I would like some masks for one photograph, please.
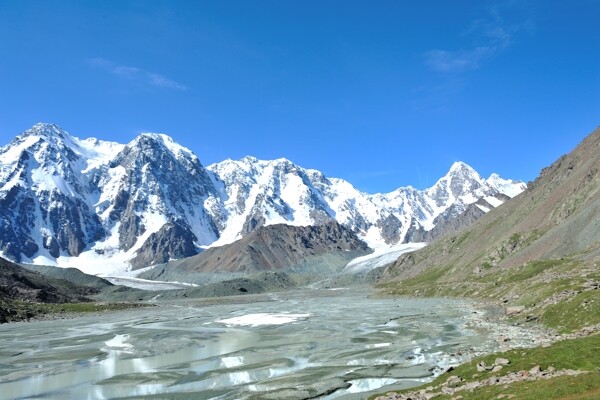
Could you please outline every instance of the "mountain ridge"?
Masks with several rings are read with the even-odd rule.
[[[411,187],[401,188],[386,194],[369,194],[358,191],[350,183],[338,178],[328,178],[319,171],[303,168],[286,159],[265,161],[249,156],[237,161],[228,160],[205,167],[191,151],[163,134],[143,133],[126,145],[94,139],[80,140],[53,124],[37,124],[0,149],[0,253],[13,260],[65,266],[89,265],[87,272],[104,273],[156,264],[190,256],[205,248],[234,242],[262,226],[283,223],[299,226],[313,225],[335,220],[356,233],[372,246],[395,244],[409,239],[408,233],[414,230],[428,231],[432,229],[434,219],[453,206],[459,215],[471,203],[491,201],[486,207],[492,209],[507,197],[524,189],[526,184],[491,176],[486,180],[465,163],[458,162],[431,188],[421,191]]]

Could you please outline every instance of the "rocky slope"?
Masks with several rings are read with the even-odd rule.
[[[296,226],[310,226],[333,220],[352,230],[372,246],[432,239],[468,223],[524,189],[524,183],[501,179],[497,174],[483,180],[469,165],[458,162],[433,187],[422,191],[407,186],[386,194],[365,194],[341,179],[328,178],[318,171],[302,168],[285,159],[263,161],[250,157],[237,161],[228,160],[204,168],[193,153],[163,134],[142,134],[126,145],[93,139],[79,140],[54,124],[37,124],[0,149],[0,254],[15,261],[83,268],[88,273],[103,274],[162,263],[195,255],[204,248],[231,243],[242,238],[262,226],[283,223]]]
[[[572,151],[543,170],[540,175],[525,192],[486,214],[468,228],[440,239],[422,250],[400,256],[396,262],[387,267],[379,283],[381,290],[389,294],[432,296],[465,296],[503,302],[506,315],[525,323],[539,321],[560,331],[569,332],[600,324],[600,211],[600,129],[597,129]]]
[[[78,286],[70,282],[63,279],[54,279],[46,277],[40,274],[26,269],[0,257],[0,300],[13,300],[35,302],[45,302],[52,303],[74,301],[86,301],[86,295],[94,294],[98,292],[91,287],[85,286]]]
[[[45,276],[37,272],[28,270],[0,257],[0,323],[34,316],[22,310],[21,303],[59,303],[89,301],[89,296],[99,293],[98,282],[93,285],[76,284],[69,280]],[[111,286],[109,282],[104,281],[107,286]],[[79,270],[74,273],[83,275]]]
[[[260,227],[234,243],[211,248],[198,255],[159,266],[142,274],[143,278],[176,281],[184,280],[201,282],[209,277],[213,280],[220,280],[214,277],[220,274],[228,279],[234,276],[248,276],[266,271],[279,272],[309,273],[315,277],[326,276],[340,272],[349,260],[371,252],[366,243],[359,239],[355,233],[334,221],[330,221],[320,225],[299,227],[283,224],[279,224]]]

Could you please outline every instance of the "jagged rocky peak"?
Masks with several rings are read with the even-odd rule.
[[[510,179],[505,179],[501,177],[496,173],[492,173],[486,181],[486,183],[492,187],[497,189],[500,193],[505,195],[511,198],[514,197],[522,192],[527,188],[527,184],[523,182],[517,181]]]
[[[61,154],[67,152],[70,160],[76,156],[70,147],[75,147],[73,138],[64,130],[54,124],[38,123],[31,128],[17,136],[10,144],[1,148],[0,153],[7,157],[9,152],[13,159],[24,151],[28,151],[36,156],[36,159],[41,162],[46,159],[51,162],[55,162],[60,161]]]
[[[449,180],[453,181],[466,182],[475,182],[481,184],[483,180],[479,173],[466,163],[459,161],[454,162],[446,176]]]
[[[178,159],[192,160],[199,163],[198,159],[192,151],[178,144],[168,135],[159,133],[143,133],[139,135],[131,142],[127,146],[130,150],[135,151],[146,160],[159,160],[161,156],[167,154]]]
[[[9,144],[1,149],[2,161],[0,189],[0,249],[17,261],[21,261],[21,255],[31,257],[40,252],[52,257],[63,255],[78,256],[90,242],[102,239],[105,233],[97,216],[88,201],[95,189],[88,185],[89,177],[82,173],[87,165],[88,154],[78,141],[57,125],[41,123],[24,132]]]
[[[52,123],[37,123],[31,128],[25,131],[19,136],[24,137],[34,136],[43,137],[52,140],[56,138],[63,139],[70,138],[70,135],[64,130],[57,125]]]
[[[143,133],[130,142],[110,163],[111,169],[119,166],[125,168],[129,176],[134,176],[134,184],[154,183],[156,185],[150,185],[150,190],[159,190],[167,185],[174,185],[178,188],[182,189],[187,186],[191,186],[197,189],[201,187],[202,195],[206,195],[207,191],[214,194],[215,192],[211,179],[197,157],[188,149],[175,143],[172,138],[164,134]]]
[[[465,194],[473,192],[482,187],[484,182],[480,175],[472,168],[463,162],[455,162],[451,167],[448,173],[438,181],[432,188],[428,189],[428,194],[436,201],[436,205],[440,206],[446,202],[453,199],[458,199]]]
[[[144,133],[135,138],[110,163],[111,170],[108,175],[112,181],[105,186],[114,188],[109,217],[111,221],[119,222],[119,242],[126,251],[138,245],[139,237],[149,232],[150,236],[145,239],[148,243],[142,243],[136,260],[140,259],[140,254],[145,253],[144,260],[158,260],[162,257],[152,257],[147,252],[154,251],[163,255],[169,245],[165,239],[166,235],[158,232],[164,224],[178,220],[177,227],[182,229],[169,230],[170,236],[185,231],[186,240],[191,237],[198,239],[197,246],[209,244],[217,238],[219,227],[222,223],[222,211],[217,199],[218,194],[213,181],[196,156],[188,149],[175,143],[169,136],[162,134]],[[188,255],[190,246],[185,248]]]

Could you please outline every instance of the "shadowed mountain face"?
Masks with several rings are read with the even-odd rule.
[[[403,280],[433,268],[439,273],[431,279],[441,282],[447,279],[457,281],[474,275],[509,269],[536,260],[547,260],[568,257],[588,263],[600,258],[600,129],[597,129],[572,151],[543,170],[538,178],[528,186],[527,190],[498,208],[489,212],[468,228],[456,234],[441,239],[421,251],[401,256],[396,262],[387,269],[385,276],[388,281]]]
[[[338,265],[326,267],[337,267],[342,268],[351,258],[369,253],[371,251],[365,243],[357,237],[355,233],[335,222],[329,222],[325,224],[314,226],[298,227],[282,224],[272,225],[259,228],[242,239],[231,244],[219,247],[211,248],[200,254],[186,259],[168,263],[164,270],[200,273],[215,272],[253,273],[264,271],[273,271],[293,268],[309,260],[317,260],[319,256],[330,255],[337,255]]]

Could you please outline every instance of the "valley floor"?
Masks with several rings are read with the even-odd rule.
[[[79,398],[92,390],[99,397],[189,396],[191,392],[208,398],[218,396],[224,399],[301,399],[311,397],[326,399],[360,399],[377,391],[411,387],[431,380],[450,367],[491,352],[535,345],[546,333],[533,327],[499,325],[488,317],[493,310],[479,310],[477,303],[459,300],[437,299],[385,299],[373,297],[371,290],[353,288],[335,290],[309,289],[252,295],[160,302],[158,307],[128,311],[94,313],[74,319],[0,325],[0,374],[0,391],[8,398],[40,396],[50,399]]]

